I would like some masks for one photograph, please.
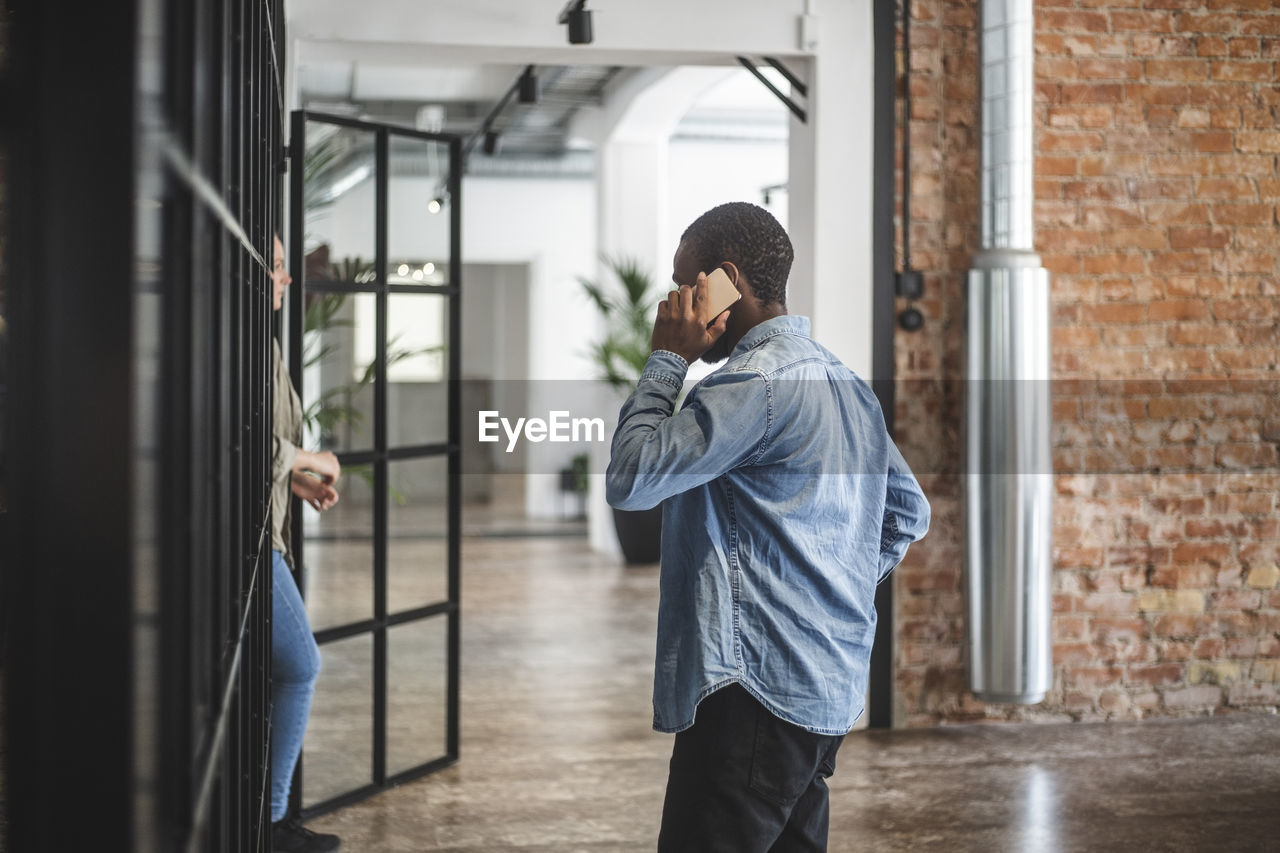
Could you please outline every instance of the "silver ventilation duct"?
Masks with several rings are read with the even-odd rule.
[[[972,260],[967,295],[966,435],[966,547],[970,621],[970,689],[987,702],[1034,703],[1041,701],[1052,683],[1051,641],[1052,517],[1053,488],[1051,442],[1049,278],[1033,248],[1033,0],[981,0],[981,249]]]

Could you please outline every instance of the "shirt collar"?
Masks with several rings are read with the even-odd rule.
[[[792,334],[806,337],[810,337],[810,321],[808,317],[797,315],[781,315],[764,321],[751,328],[736,345],[732,355],[737,355],[758,346],[766,340],[778,334]]]

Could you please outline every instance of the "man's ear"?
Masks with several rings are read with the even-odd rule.
[[[720,266],[728,276],[730,280],[741,292],[742,288],[740,285],[740,274],[736,265],[729,261],[723,261]]]

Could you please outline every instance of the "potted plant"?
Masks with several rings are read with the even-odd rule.
[[[579,277],[579,282],[604,321],[606,335],[591,347],[590,354],[599,369],[600,377],[621,394],[628,395],[634,390],[649,356],[653,313],[659,295],[650,274],[635,258],[624,257],[606,258],[605,262],[620,286],[605,287],[587,278]],[[613,510],[616,531],[625,560],[630,564],[656,563],[660,555],[661,509],[660,505],[649,510],[635,511]]]

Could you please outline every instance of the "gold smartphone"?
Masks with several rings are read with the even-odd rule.
[[[707,274],[706,282],[709,302],[709,316],[712,322],[722,313],[729,308],[741,298],[741,294],[720,266]]]

